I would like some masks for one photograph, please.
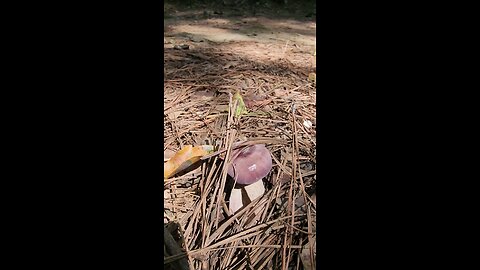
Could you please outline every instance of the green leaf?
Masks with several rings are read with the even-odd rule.
[[[240,94],[240,91],[237,91],[234,96],[234,100],[237,100],[237,105],[235,111],[235,116],[238,117],[244,114],[248,113],[242,97]]]

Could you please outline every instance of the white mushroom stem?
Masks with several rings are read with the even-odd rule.
[[[237,212],[252,201],[262,196],[265,192],[265,188],[262,179],[252,184],[238,188],[233,188],[229,200],[229,207],[232,214]]]
[[[229,202],[229,206],[231,213],[235,213],[243,207],[243,205],[242,192],[240,188],[233,188],[230,195]]]
[[[265,192],[265,188],[262,180],[260,180],[252,184],[248,185],[244,187],[246,192],[247,193],[250,200],[250,202],[262,196]]]

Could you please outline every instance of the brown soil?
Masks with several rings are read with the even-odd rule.
[[[165,19],[164,36],[164,48],[168,49],[181,44],[189,45],[189,49],[215,48],[227,53],[232,53],[249,60],[260,62],[273,61],[284,59],[298,67],[302,67],[309,71],[315,70],[316,22],[311,20],[285,19],[274,19],[263,16],[254,16],[250,14],[243,14],[243,16],[228,17],[224,14],[218,15],[211,11],[192,10],[188,11],[180,11],[170,10],[171,17]]]

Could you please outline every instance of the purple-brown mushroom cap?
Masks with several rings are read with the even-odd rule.
[[[258,181],[267,175],[270,171],[272,167],[272,160],[271,155],[268,149],[262,144],[257,144],[241,149],[234,150],[232,153],[233,160],[232,164],[228,167],[228,174],[240,184],[244,185],[248,185],[254,183]]]

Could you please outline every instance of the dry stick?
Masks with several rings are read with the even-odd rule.
[[[210,221],[209,216],[211,216],[212,209],[214,205],[212,199],[207,209],[206,201],[207,197],[208,196],[210,192],[214,177],[213,176],[215,173],[216,169],[215,162],[213,162],[209,173],[207,176],[203,190],[203,194],[205,195],[202,199],[202,204],[205,205],[205,209],[206,209],[203,213],[203,218],[202,220],[205,225],[203,229],[202,236],[202,242],[201,247],[204,247],[208,238],[212,224],[213,223],[207,223]],[[215,195],[218,189],[214,189],[213,194]]]
[[[176,134],[176,138],[178,141],[180,145],[180,148],[183,148],[184,146],[182,141],[179,135],[178,130],[178,129],[174,123],[174,121],[170,119],[169,122],[170,123],[172,127],[172,131]]]
[[[230,157],[231,149],[235,136],[235,130],[230,129],[230,123],[233,122],[233,118],[237,104],[238,100],[234,101],[232,109],[232,105],[229,106],[229,116],[227,121],[226,140],[227,149],[226,160],[229,162],[224,162],[223,167],[222,175],[220,183],[220,191],[217,197],[217,206],[222,205],[226,213],[229,213],[228,207],[226,207],[225,202],[223,197],[223,193],[227,176],[228,166],[230,161]],[[215,224],[218,228],[218,222],[220,215],[220,207],[217,207],[216,216],[216,222]],[[233,94],[229,93],[229,105],[232,104],[232,95]]]
[[[234,150],[243,147],[251,145],[260,144],[269,144],[267,143],[276,144],[286,144],[287,142],[288,141],[278,139],[261,137],[259,138],[251,138],[237,145],[231,147],[231,150]],[[227,151],[229,149],[223,149],[221,150],[220,150],[205,156],[201,158],[201,160],[205,160],[223,153]]]
[[[269,118],[265,118],[253,116],[249,116],[247,117],[255,120],[260,120],[272,122],[277,123],[288,123],[288,121],[280,120],[276,120]]]
[[[253,266],[262,262],[266,255],[268,256],[272,254],[276,254],[277,252],[276,248],[267,249],[254,248],[256,249],[252,249],[251,254],[251,262],[253,262]],[[283,246],[278,244],[279,248],[283,248]],[[253,269],[260,269],[262,268],[253,267]],[[268,246],[266,243],[265,246]],[[264,242],[268,243],[267,241]]]
[[[242,221],[239,225],[240,228],[244,228],[249,226],[250,222],[255,221],[255,217],[260,216],[261,217],[266,215],[259,215],[262,214],[257,212],[260,210],[264,212],[262,213],[266,213],[268,211],[268,207],[264,207],[266,205],[268,206],[268,196],[272,194],[271,190],[268,193],[263,196],[252,201],[250,204],[255,205],[249,209],[248,213],[243,216],[245,216],[249,217],[250,215],[250,218],[246,219],[242,219]],[[258,260],[255,257],[255,249],[251,249],[246,251],[247,253],[247,261],[249,265]],[[259,235],[254,237],[252,242],[251,243],[256,243],[256,240],[261,236]],[[264,219],[258,220],[258,218],[257,221],[264,222],[266,221]],[[247,222],[250,221],[248,224],[243,224]],[[244,240],[245,243],[248,240]]]
[[[176,82],[191,81],[195,81],[208,80],[218,78],[223,78],[220,76],[201,76],[203,77],[198,78],[200,77],[195,78],[183,79],[167,80],[164,81],[166,82]]]
[[[277,171],[275,180],[271,182],[273,182],[276,185],[281,186],[277,184],[279,184],[280,174],[282,171],[280,170],[278,171]],[[279,165],[280,165],[278,162],[278,160],[274,159],[278,166]],[[281,166],[283,166],[284,168],[285,164],[282,164],[281,164]],[[285,160],[284,160],[284,163],[287,161]]]
[[[298,154],[297,134],[296,130],[295,113],[295,103],[292,103],[291,109],[292,117],[293,134],[292,149],[292,175],[287,207],[291,207],[292,218],[291,219],[291,226],[294,227],[294,221],[295,205],[293,202],[292,197],[294,181],[296,180],[296,158]],[[284,248],[284,256],[281,261],[286,263],[282,265],[282,268],[287,269],[289,264],[290,258],[290,249],[288,252],[288,256],[286,256],[287,250]],[[290,226],[288,230],[287,228],[287,233],[284,242],[286,247],[287,243],[287,236],[291,240],[288,236],[292,234],[292,229]]]
[[[225,228],[233,222],[238,222],[238,221],[237,217],[240,216],[240,212],[243,213],[249,208],[246,208],[234,215],[229,217],[229,219],[224,222],[219,228],[217,225],[217,228],[215,232],[210,236],[210,228],[209,228],[206,241],[207,245],[209,244],[217,238],[220,234],[224,232]],[[229,209],[226,209],[226,211],[228,210],[229,215],[230,213]],[[215,202],[213,199],[212,202]]]
[[[276,184],[276,189],[269,192],[267,195],[270,195],[268,199],[267,200],[271,202],[272,200],[275,204],[275,198],[277,198],[278,192],[280,190],[281,184],[277,185]],[[260,240],[265,239],[265,237],[268,237],[269,233],[273,228],[269,228],[262,237],[262,235],[257,236],[253,238],[253,243],[265,243]],[[272,209],[269,214],[267,218],[265,218],[268,213],[268,208],[266,207],[264,212],[262,216],[262,221],[265,222],[271,217],[274,208],[276,207],[272,207]],[[258,260],[258,256],[262,255],[260,254],[252,255],[252,259],[253,261],[257,261]]]
[[[239,228],[244,228],[250,226],[252,222],[256,221],[257,224],[252,225],[254,226],[258,224],[266,222],[265,218],[264,218],[266,214],[268,211],[268,207],[264,207],[268,205],[271,200],[267,199],[271,196],[272,192],[270,191],[264,195],[259,198],[256,199],[249,204],[255,205],[254,206],[250,208],[248,212],[245,216],[249,217],[248,219],[244,218],[242,222],[239,226],[241,227]],[[252,242],[255,243],[258,238],[259,237],[255,237]],[[256,217],[260,217],[258,218],[256,220]]]
[[[191,207],[187,209],[185,210],[187,210],[182,217],[180,221],[180,224],[185,228],[187,223],[190,218],[192,214],[192,211],[188,211],[192,209]],[[186,232],[185,235],[187,235]]]
[[[287,170],[286,165],[282,164],[281,165],[279,161],[278,163],[278,161],[273,155],[272,158],[277,164],[281,171],[282,171],[287,175],[292,176],[292,173],[288,171],[288,168]]]
[[[232,258],[234,254],[235,250],[234,249],[230,249],[226,251],[226,255],[221,257],[225,259],[220,263],[220,269],[226,269],[228,264],[232,261]],[[243,223],[243,222],[245,219],[240,222],[239,227],[241,228],[245,227]],[[235,244],[239,241],[236,241],[230,244],[232,246],[237,246],[237,244]],[[230,159],[235,159],[235,156],[234,156]],[[245,215],[243,216],[248,216],[248,213]],[[238,156],[238,155],[239,154],[235,155]],[[229,215],[230,217],[230,214]]]
[[[179,229],[181,234],[181,238],[185,246],[185,251],[188,255],[189,252],[189,249],[184,236],[185,234],[185,233],[182,228],[182,226],[179,226]],[[189,262],[188,265],[190,269],[191,270],[196,270],[193,267],[193,261],[191,257],[189,256],[187,256],[188,262]]]
[[[269,203],[270,202],[274,202],[275,204],[275,193],[271,191],[264,195],[264,197],[265,199],[261,201],[259,200],[257,204],[259,206],[267,205],[265,206],[267,207],[263,207],[263,211],[259,214],[260,216],[260,222],[265,222],[268,220],[267,217],[269,213],[268,209]],[[260,239],[257,237],[255,237],[253,240],[254,244],[255,243]],[[274,209],[274,207],[271,208]]]
[[[212,216],[213,215],[212,210],[214,205],[216,205],[215,209],[215,213],[218,213],[219,209],[219,205],[217,200],[212,199],[208,208],[207,213],[211,213],[210,216]],[[213,222],[211,223],[210,223],[206,230],[206,234],[205,241],[206,245],[208,245],[211,231],[212,231],[212,227],[216,224]],[[219,185],[215,185],[215,187],[214,191],[212,195],[212,198],[217,198],[221,195],[218,194],[223,194],[222,190],[219,191]],[[222,174],[223,170],[220,170],[224,167],[219,167],[219,169],[216,174]],[[217,219],[217,226],[215,227],[218,227],[218,216]],[[209,177],[210,180],[214,177]],[[209,190],[211,189],[207,189],[205,190]],[[213,174],[209,175],[212,176],[212,175]],[[210,182],[213,183],[213,181]]]
[[[299,113],[299,114],[305,117],[306,116],[308,116],[308,118],[312,119],[316,118],[316,116],[311,114],[308,112],[303,108],[299,109],[301,108],[297,109],[297,110]],[[315,104],[310,104],[313,105],[313,109],[315,110]]]
[[[308,202],[307,198],[309,198],[310,197],[306,194],[304,182],[302,176],[301,172],[299,169],[300,183],[305,203],[305,205],[307,208],[307,218],[308,230],[307,235],[308,235],[310,251],[310,255],[309,259],[312,266],[314,265],[313,254],[313,240],[312,225],[311,213],[310,204],[308,204]],[[306,233],[303,231],[302,231],[302,232]]]
[[[280,198],[280,191],[282,188],[282,183],[280,182],[279,181],[281,171],[280,170],[277,174],[277,178],[275,182],[276,184],[275,190],[274,195],[275,193],[275,198]],[[267,219],[268,221],[273,214],[273,212],[275,208],[276,207],[272,207],[272,208],[268,216],[267,215]],[[285,160],[287,159],[283,159],[281,166],[285,167],[287,161]],[[277,160],[275,158],[276,163],[279,164]],[[276,204],[276,199],[275,202]]]
[[[180,144],[180,149],[183,148],[183,144],[181,140],[180,141],[180,136],[178,135],[178,131],[172,119],[169,118],[171,117],[167,117],[168,122],[170,125],[172,129],[172,131],[176,136],[175,135],[174,141],[177,140]],[[165,145],[164,147],[166,147]]]
[[[315,233],[310,233],[307,231],[305,231],[297,227],[292,225],[285,222],[284,221],[284,225],[286,225],[286,226],[298,231],[299,231],[307,235],[315,235]]]
[[[248,261],[245,259],[240,259],[232,263],[234,265],[228,266],[230,267],[225,269],[227,270],[242,270],[247,268]]]
[[[191,126],[191,129],[195,129],[200,127],[204,125],[203,121],[202,123],[194,125]],[[189,130],[185,130],[181,132],[176,136],[180,136],[180,137],[185,134],[191,131]],[[174,142],[174,139],[173,141],[167,142],[164,144],[164,148],[167,148],[170,144]],[[213,119],[209,120],[212,122],[213,122]]]
[[[217,229],[211,236],[209,240],[207,241],[207,245],[208,245],[218,238],[225,229],[231,224],[236,221],[238,217],[243,216],[249,209],[253,207],[253,205],[251,204],[249,204],[239,211],[232,216],[219,227]]]
[[[299,269],[300,265],[300,261],[301,253],[302,251],[300,250],[298,257],[297,255],[297,260],[296,269],[299,270],[300,268]],[[303,247],[302,244],[303,242],[301,238],[300,237],[299,244],[299,245]]]
[[[233,255],[234,254],[236,250],[232,249],[228,249],[224,250],[221,250],[219,256],[221,258],[219,264],[220,262],[220,269],[227,269],[227,264],[231,263]],[[234,242],[230,244],[232,244],[232,246],[236,246],[237,241]]]
[[[256,268],[257,269],[265,269],[266,265],[270,262],[275,255],[275,252],[271,252],[271,253],[265,260],[260,267]]]
[[[273,234],[269,235],[262,240],[263,242],[268,243],[272,243],[272,242],[274,243],[278,242],[275,239],[277,236]],[[262,255],[261,254],[257,254],[256,258],[258,258],[258,257]],[[276,252],[275,251],[276,255],[281,255],[281,252],[280,254]],[[282,248],[283,250],[283,245]],[[283,224],[282,226],[284,226]],[[256,259],[258,260],[260,259]]]
[[[307,194],[306,195],[305,187],[301,171],[299,171],[300,173],[300,184],[302,188],[303,194],[302,194],[306,203],[305,204],[307,208],[307,213],[308,231],[309,243],[311,255],[310,258],[312,264],[313,256],[313,246],[312,242],[313,242],[312,234],[312,230],[311,211],[310,204],[308,204],[308,200],[312,201],[311,200]],[[303,127],[303,125],[299,125],[307,136],[312,142],[315,146],[316,145],[309,135]],[[297,152],[298,150],[298,144],[297,146]]]
[[[285,230],[284,239],[284,248],[282,254],[283,254],[282,259],[282,270],[284,270],[288,269],[288,264],[287,251],[286,246],[288,245],[287,241],[289,238],[289,234],[291,230],[290,228]],[[291,183],[289,191],[288,198],[287,209],[289,209],[292,204],[292,198],[293,180],[294,178],[292,177]]]
[[[226,255],[220,264],[221,264],[220,270],[221,269],[225,269],[228,263],[230,263],[235,250],[234,249],[230,249],[228,250]],[[233,247],[238,246],[235,244],[239,241],[235,241],[231,243],[232,248]]]
[[[175,200],[176,195],[175,194],[175,187],[174,189],[175,184],[171,184],[173,185],[170,185],[170,198],[173,200],[171,201]],[[175,206],[175,204],[172,204],[172,210],[171,210],[173,215],[173,219],[176,220],[177,218]]]
[[[297,127],[298,126],[303,130],[305,134],[308,138],[313,144],[316,148],[316,143],[317,142],[313,141],[312,137],[305,129],[304,125],[302,124],[297,123]]]
[[[200,201],[201,207],[202,219],[202,236],[201,247],[204,247],[205,243],[206,235],[207,220],[206,215],[206,200],[201,199],[203,200]],[[201,194],[206,194],[206,192],[204,188],[206,179],[205,181],[204,173],[202,173],[202,175],[200,185],[200,190]],[[205,166],[204,165],[203,172],[205,172]]]
[[[247,260],[243,259],[237,259],[232,262],[229,268],[225,268],[229,270],[245,269],[247,266]]]
[[[310,262],[314,269],[316,268],[315,264],[314,255],[313,241],[315,241],[312,235],[312,229],[311,222],[312,224],[311,215],[310,207],[307,207],[307,212],[308,226],[308,230],[309,234],[308,235],[310,251]]]
[[[311,203],[313,208],[316,210],[316,203],[314,202],[313,201],[310,196],[307,197],[308,199]]]
[[[189,86],[197,88],[205,87],[209,87],[212,85],[204,84],[199,84],[201,85],[194,84],[182,83],[183,86]],[[171,83],[175,83],[177,82],[173,82]]]
[[[198,220],[197,217],[199,213],[198,214],[198,210],[200,210],[200,208],[196,206],[194,209],[196,210],[191,214],[191,218],[189,222],[187,218],[187,223],[185,231],[185,234],[190,236],[191,235],[193,234],[193,236],[188,238],[187,237],[188,245],[190,248],[194,248],[195,239],[196,239],[195,235],[195,231],[191,232],[192,230],[192,228],[197,228],[198,224]]]
[[[275,191],[274,195],[275,193],[275,198],[279,198],[280,197],[279,194],[282,187],[282,183],[279,183],[277,179],[277,182]],[[272,207],[272,208],[266,219],[269,220],[273,214],[273,212],[275,208],[276,207]],[[275,203],[276,205],[276,201],[275,199]]]
[[[205,190],[209,190],[208,187],[209,185],[208,180],[212,178],[211,177],[215,169],[215,162],[213,162],[212,169],[211,167],[210,173],[207,177],[204,192],[201,193],[201,197],[200,202],[201,203],[205,204],[208,194]],[[190,231],[194,228],[196,228],[195,224],[196,218],[199,213],[201,209],[201,207],[195,207],[195,209],[193,215],[194,219],[187,227],[186,232],[190,233]],[[206,213],[203,213],[205,218],[201,220],[206,223],[208,220],[206,217]],[[207,229],[206,231],[207,235],[206,238],[207,240],[209,231]],[[203,229],[202,233],[206,232]],[[208,210],[207,213],[209,212]]]
[[[220,236],[223,231],[237,218],[241,216],[250,209],[254,205],[250,204],[244,208],[236,213],[220,226],[217,230],[217,231],[212,234],[209,240],[205,241],[207,242],[207,246],[211,244],[218,236]],[[272,220],[268,222],[263,224],[263,225],[267,225],[272,223]],[[279,221],[277,220],[282,220],[286,218],[279,218],[281,219],[274,220],[273,223]],[[253,227],[261,226],[262,224],[258,225]],[[297,216],[301,216],[303,215],[299,215]]]
[[[208,246],[209,247],[203,248],[209,250],[222,245],[235,241],[248,238],[255,235],[262,233],[261,229],[265,228],[272,224],[274,224],[286,219],[291,218],[291,216],[285,216],[287,217],[282,217],[272,221],[255,226],[231,236],[227,237],[227,238]],[[282,225],[277,226],[278,229],[285,227]],[[304,214],[300,215],[298,216],[304,216]]]
[[[220,167],[219,167],[215,176],[216,177],[213,177],[214,170],[211,170],[209,175],[208,176],[209,181],[208,188],[205,190],[211,190],[211,186],[212,186],[214,181],[213,180],[214,178],[216,179],[220,171]],[[212,199],[211,201],[210,199],[210,204],[207,211],[207,215],[209,215],[210,216],[205,216],[205,219],[209,220],[211,219],[207,218],[212,216],[212,209],[215,204],[216,201]],[[205,240],[205,244],[203,245],[208,245],[208,240],[210,236],[210,232],[212,231],[213,222],[211,222],[210,225],[208,225],[206,232]],[[216,188],[213,194],[215,195],[217,191]],[[213,162],[214,165],[216,162],[216,157]],[[214,168],[217,169],[216,165]]]
[[[177,212],[186,213],[183,211],[187,211],[191,209],[190,207],[186,207],[177,205],[176,208]],[[170,208],[168,207],[173,207],[172,204],[165,205],[165,208],[168,209]],[[177,220],[179,220],[178,216],[176,219]],[[173,208],[171,211],[173,212]]]
[[[181,93],[175,97],[175,99],[171,102],[165,105],[164,107],[164,111],[166,111],[172,107],[177,103],[180,101],[184,100],[184,98],[179,98],[188,93],[186,92],[192,88],[191,86],[184,89],[183,89]]]
[[[219,209],[219,205],[217,201],[218,200],[210,199],[210,204],[207,211],[207,216],[208,214],[211,218]],[[212,221],[208,226],[206,230],[205,245],[208,245],[209,241],[210,234],[212,230],[212,227],[216,224]],[[215,188],[214,191],[212,195],[212,198],[218,198],[220,192],[221,193],[222,193],[221,189],[219,192],[219,186],[215,184]],[[218,168],[220,169],[217,171],[217,175],[218,174],[222,172],[221,167]],[[212,179],[211,183],[213,184],[213,177],[214,179],[213,175],[210,179]],[[206,189],[210,191],[210,188]],[[215,209],[215,213],[213,210],[211,209]],[[215,226],[218,227],[218,226],[219,225]]]

